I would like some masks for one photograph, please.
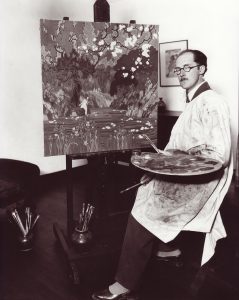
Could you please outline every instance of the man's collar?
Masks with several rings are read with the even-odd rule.
[[[209,85],[205,80],[204,82],[198,85],[191,91],[190,92],[190,97],[191,95],[190,99],[187,94],[187,98],[189,101],[186,102],[191,102],[193,99],[197,97],[202,93],[208,90],[212,90],[211,89]]]
[[[199,88],[199,87],[205,83],[207,81],[204,81],[198,84],[191,90],[190,91],[189,93],[188,91],[188,96],[189,102],[191,102],[195,93]]]

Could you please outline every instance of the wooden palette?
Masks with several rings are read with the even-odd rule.
[[[162,155],[164,154],[146,152],[142,152],[141,155],[134,155],[130,158],[133,165],[146,171],[164,175],[172,175],[185,176],[200,175],[214,172],[222,168],[222,163],[214,159],[198,156],[189,155],[184,153],[175,154],[175,153],[170,156]]]

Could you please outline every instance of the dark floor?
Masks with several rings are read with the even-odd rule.
[[[61,228],[66,229],[66,203],[65,186],[66,178],[63,172],[58,174],[43,176],[40,183],[37,200],[37,211],[41,216],[37,225],[33,250],[29,252],[22,253],[18,249],[12,228],[9,223],[5,224],[5,220],[2,216],[1,227],[0,292],[0,300],[86,300],[91,299],[91,294],[94,290],[103,288],[113,280],[113,276],[117,263],[117,251],[112,254],[97,256],[91,258],[87,257],[77,262],[81,278],[79,286],[74,286],[69,278],[69,268],[61,247],[53,232],[53,223],[57,222]],[[239,263],[239,205],[238,190],[232,184],[229,192],[221,208],[222,217],[228,234],[227,238],[218,243],[216,254],[208,267],[209,271],[196,297],[191,296],[189,288],[196,271],[196,267],[186,264],[182,267],[176,267],[170,263],[160,263],[152,260],[143,278],[144,282],[139,292],[141,300],[157,300],[224,299],[238,299]],[[121,198],[113,194],[114,201],[108,202],[108,209],[111,214],[129,209],[132,201],[125,196]],[[77,185],[74,192],[75,200],[84,201],[86,194],[84,187],[84,179],[81,172],[73,179]],[[190,242],[189,258],[196,243],[192,238]],[[108,180],[112,186],[116,186],[112,178]],[[203,278],[199,272],[198,281]],[[127,175],[124,180],[128,180]]]

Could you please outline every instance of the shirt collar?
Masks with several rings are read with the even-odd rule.
[[[192,90],[191,89],[189,93],[188,91],[188,97],[190,103],[195,93],[201,85],[205,83],[204,79],[200,84],[196,85]]]

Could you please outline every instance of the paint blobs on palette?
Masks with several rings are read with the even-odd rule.
[[[200,156],[194,156],[183,153],[175,153],[170,156],[166,156],[162,154],[156,153],[144,152],[139,155],[131,157],[131,161],[133,165],[146,171],[164,175],[176,175],[180,176],[201,175],[214,172],[222,168],[222,164],[218,161],[213,159]]]

